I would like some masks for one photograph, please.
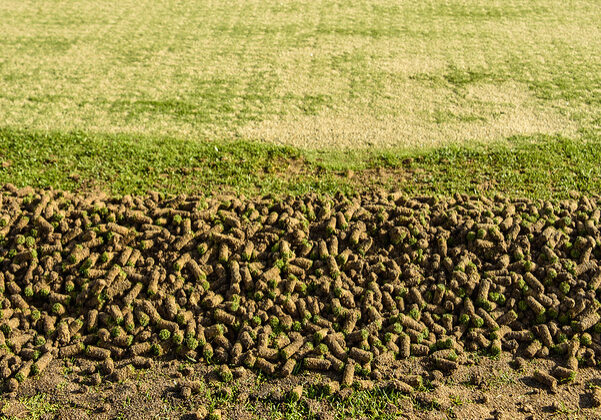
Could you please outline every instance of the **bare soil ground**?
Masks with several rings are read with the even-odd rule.
[[[153,369],[132,371],[123,380],[116,382],[103,381],[96,386],[94,376],[90,372],[95,363],[82,359],[72,361],[54,361],[46,372],[37,379],[26,382],[15,395],[0,396],[1,413],[8,418],[77,419],[186,419],[205,418],[197,415],[219,409],[223,418],[239,419],[282,418],[292,407],[285,393],[300,384],[304,387],[303,397],[295,405],[310,418],[321,419],[350,418],[355,411],[353,393],[366,393],[358,388],[354,391],[346,389],[332,396],[324,396],[319,391],[320,375],[306,374],[290,378],[266,380],[249,371],[226,386],[215,379],[213,367],[204,364],[188,365],[182,370],[176,361],[159,362]],[[523,369],[517,370],[506,356],[498,360],[483,358],[473,367],[462,367],[449,376],[436,378],[424,370],[419,363],[409,363],[404,375],[424,374],[426,386],[411,395],[391,395],[387,403],[372,410],[363,410],[357,418],[385,418],[424,419],[441,418],[474,419],[550,418],[591,419],[601,418],[601,410],[593,406],[592,390],[601,385],[598,369],[581,369],[573,383],[559,386],[556,394],[542,388],[532,379],[533,370],[551,366],[552,362],[539,360],[528,363]],[[182,395],[182,385],[197,381],[201,384],[199,392],[193,392],[191,396]],[[40,406],[27,402],[41,394],[47,395],[46,410],[40,410]]]

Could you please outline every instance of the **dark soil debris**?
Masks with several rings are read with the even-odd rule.
[[[422,366],[434,387],[483,356],[516,356],[516,368],[523,369],[528,359],[555,360],[557,365],[532,371],[532,380],[550,393],[573,380],[581,367],[596,367],[601,356],[601,267],[600,200],[584,197],[556,203],[459,195],[445,199],[378,193],[353,197],[321,197],[310,195],[285,199],[187,196],[167,197],[152,193],[145,197],[79,196],[62,191],[22,189],[7,184],[0,193],[0,377],[7,392],[15,392],[24,381],[43,372],[56,357],[98,361],[98,372],[92,371],[87,385],[126,381],[135,368],[152,368],[152,361],[176,359],[191,363],[206,362],[216,365],[215,379],[226,385],[242,375],[241,368],[272,377],[288,377],[311,371],[329,376],[335,393],[346,386],[367,390],[386,385],[405,393],[424,386],[408,377],[412,360]],[[304,388],[298,384],[286,391],[286,399],[302,400]],[[439,403],[422,396],[417,403],[434,410]],[[185,385],[178,390],[185,399],[194,394],[194,387]],[[177,374],[186,380],[194,374],[188,367]],[[471,377],[472,385],[482,385],[482,377]],[[595,390],[590,396],[595,405],[601,400]]]

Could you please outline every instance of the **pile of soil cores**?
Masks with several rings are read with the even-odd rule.
[[[551,371],[537,371],[534,378],[551,389],[574,376],[579,366],[596,366],[601,358],[601,269],[600,198],[583,198],[554,202],[465,196],[409,198],[396,193],[372,193],[360,196],[319,197],[313,194],[279,199],[269,196],[257,198],[182,196],[166,198],[154,192],[144,197],[111,198],[99,195],[86,196],[51,190],[18,189],[7,184],[0,192],[0,376],[6,390],[15,391],[21,382],[42,372],[53,358],[81,357],[98,360],[109,373],[114,361],[129,360],[133,366],[144,366],[156,358],[175,358],[217,364],[222,380],[230,380],[233,369],[253,369],[266,375],[287,376],[303,371],[325,371],[337,386],[351,386],[356,380],[369,380],[411,393],[410,372],[395,372],[395,363],[414,356],[429,369],[448,373],[470,361],[470,354],[498,355],[504,351],[518,358],[554,358],[559,361]]]

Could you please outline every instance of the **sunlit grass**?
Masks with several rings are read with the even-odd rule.
[[[456,193],[483,194],[491,196],[498,192],[515,197],[556,198],[566,197],[573,191],[597,195],[601,188],[601,138],[590,136],[585,141],[555,136],[515,137],[498,143],[362,152],[311,152],[291,147],[244,141],[193,142],[170,138],[94,135],[82,133],[41,133],[0,129],[0,163],[5,162],[6,168],[0,168],[0,184],[10,182],[18,186],[50,187],[73,190],[101,190],[116,194],[143,194],[151,189],[171,194],[184,193],[215,194],[221,192],[232,192],[250,195],[273,193],[280,195],[314,192],[329,194],[340,192],[350,194],[377,188],[394,188],[409,194],[447,195]]]
[[[389,1],[288,0],[284,1],[245,0],[223,1],[205,0],[175,1],[123,0],[117,5],[89,0],[43,2],[7,0],[0,3],[0,126],[41,131],[140,135],[204,141],[241,139],[291,145],[307,149],[427,147],[476,141],[485,142],[503,141],[514,136],[561,135],[579,140],[584,133],[599,133],[601,66],[601,8],[592,0],[574,0],[568,7],[560,0],[433,0]]]

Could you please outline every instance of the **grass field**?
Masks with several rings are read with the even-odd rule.
[[[0,181],[67,188],[96,187],[118,193],[141,192],[149,188],[182,191],[224,185],[247,192],[260,191],[285,192],[353,190],[376,181],[382,183],[400,173],[409,183],[404,188],[412,192],[503,191],[541,196],[563,195],[571,189],[598,191],[598,148],[601,137],[601,28],[601,11],[594,1],[495,1],[473,0],[392,2],[388,0],[348,2],[336,1],[124,1],[115,3],[84,0],[39,2],[6,0],[0,6]],[[345,175],[350,169],[358,174],[354,179]],[[384,166],[387,178],[376,171]]]
[[[596,0],[276,0],[112,0],[1,0],[0,5],[0,184],[86,191],[102,190],[116,195],[143,194],[151,190],[173,193],[232,191],[245,194],[355,193],[374,188],[397,188],[409,194],[449,195],[457,193],[560,199],[575,191],[593,195],[601,191],[601,8]],[[377,390],[359,392],[336,408],[339,417],[385,418],[389,405],[411,404],[402,397]],[[42,394],[20,401],[34,419],[59,408]],[[273,418],[310,418],[308,406],[273,406]]]
[[[348,2],[336,1],[147,1],[99,2],[87,0],[34,2],[7,0],[0,7],[0,76],[0,111],[6,126],[47,130],[163,136],[197,140],[248,139],[313,148],[400,147],[501,140],[513,135],[561,134],[575,137],[599,127],[601,12],[594,1],[533,1],[493,1],[473,0],[392,2],[388,0]]]

